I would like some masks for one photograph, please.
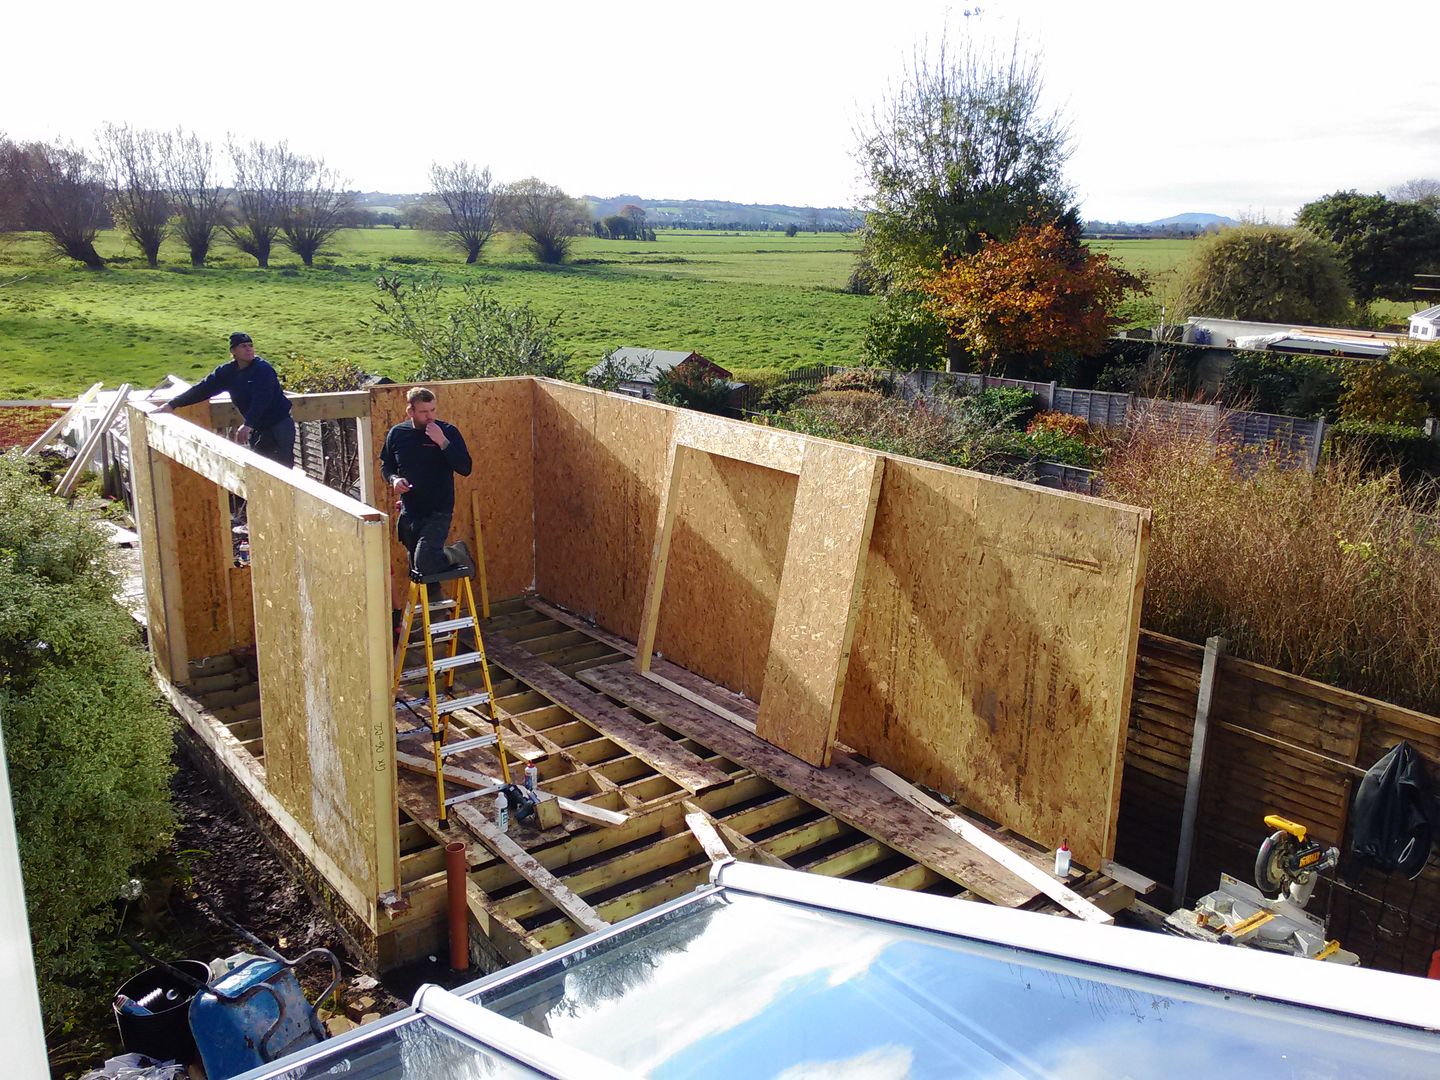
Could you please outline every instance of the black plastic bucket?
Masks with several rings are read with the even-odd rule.
[[[188,1020],[189,1005],[196,992],[195,988],[164,969],[156,967],[148,969],[129,979],[118,988],[114,1008],[121,1041],[126,1051],[143,1054],[160,1061],[172,1060],[187,1064],[196,1057],[196,1048]],[[170,965],[204,983],[211,976],[207,964],[193,960],[179,960]],[[157,990],[161,993],[150,1006],[148,1015],[122,1012],[119,1003],[121,995],[138,1003]]]

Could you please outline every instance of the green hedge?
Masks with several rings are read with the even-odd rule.
[[[1396,424],[1385,424],[1362,421],[1343,421],[1329,427],[1327,445],[1332,453],[1360,452],[1378,469],[1398,469],[1404,479],[1413,479],[1440,472],[1440,445],[1419,428]]]

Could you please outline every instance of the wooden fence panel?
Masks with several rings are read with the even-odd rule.
[[[1226,657],[1221,663],[1212,710],[1189,891],[1192,898],[1214,888],[1222,871],[1249,882],[1267,813],[1280,813],[1306,824],[1319,840],[1348,850],[1349,806],[1363,771],[1403,738],[1425,758],[1431,778],[1440,782],[1440,719],[1245,661]],[[1167,885],[1172,880],[1203,650],[1201,646],[1142,631],[1130,712],[1116,859]],[[1440,862],[1433,856],[1415,881],[1364,870],[1352,881],[1326,880],[1318,889],[1309,909],[1330,919],[1329,933],[1371,967],[1422,974],[1440,941]]]

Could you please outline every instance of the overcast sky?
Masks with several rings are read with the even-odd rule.
[[[186,126],[222,144],[226,134],[289,141],[293,149],[325,157],[359,189],[421,191],[432,159],[487,162],[502,181],[535,174],[576,194],[712,199],[815,205],[854,205],[860,196],[854,159],[855,128],[904,69],[913,47],[943,31],[1009,42],[1016,34],[1043,58],[1048,93],[1071,121],[1075,147],[1068,172],[1087,218],[1147,220],[1193,210],[1283,220],[1306,200],[1341,188],[1378,190],[1414,176],[1440,176],[1440,66],[1423,26],[1434,24],[1421,2],[1105,0],[984,0],[968,5],[918,0],[569,3],[411,0],[409,4],[270,2],[219,5],[133,1],[129,4],[15,3],[3,17],[5,56],[0,68],[0,127],[16,139],[68,137],[87,143],[105,120],[150,127]]]

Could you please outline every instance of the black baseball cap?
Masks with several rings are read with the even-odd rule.
[[[232,349],[239,345],[248,343],[253,344],[253,340],[247,333],[241,332],[233,332],[229,338],[229,347]]]

